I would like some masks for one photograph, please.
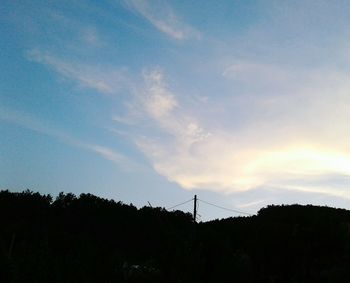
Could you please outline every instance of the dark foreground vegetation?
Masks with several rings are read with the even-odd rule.
[[[90,194],[83,194],[78,197],[71,194],[61,194],[54,200],[49,196],[42,195],[28,191],[17,193],[2,191],[0,195],[0,282],[183,282],[350,282],[350,211],[325,207],[293,205],[289,206],[270,206],[260,210],[257,216],[233,218],[196,224],[192,222],[191,215],[179,211],[169,212],[163,209],[146,207],[137,210],[134,206],[100,198]]]

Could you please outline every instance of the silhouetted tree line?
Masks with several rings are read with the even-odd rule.
[[[350,282],[350,211],[326,207],[293,205],[287,206],[269,206],[260,210],[256,216],[231,218],[195,224],[190,214],[179,211],[169,212],[162,208],[145,207],[138,209],[134,206],[97,197],[90,194],[82,194],[78,197],[70,193],[61,193],[54,199],[49,195],[43,195],[29,191],[18,193],[0,191],[0,282],[158,282],[266,282],[270,283],[283,282]]]

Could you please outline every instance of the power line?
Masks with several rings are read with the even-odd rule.
[[[209,205],[225,210],[233,212],[243,214],[252,216],[251,215],[253,214],[245,212],[237,210],[224,207],[211,203],[208,202],[200,199],[197,199],[200,201]]]
[[[214,206],[214,207],[222,209],[228,211],[240,214],[250,215],[249,216],[253,215],[253,214],[246,212],[238,210],[225,207],[208,202],[204,200],[200,199],[197,198],[197,200],[208,205]],[[175,205],[168,208],[167,209],[167,210],[171,210],[177,207],[193,201],[196,199],[194,198],[191,199],[186,201]],[[196,204],[195,205],[196,207]]]
[[[186,201],[178,204],[171,207],[167,208],[167,210],[170,210],[176,207],[180,206],[189,202],[193,201],[193,197],[192,199]]]

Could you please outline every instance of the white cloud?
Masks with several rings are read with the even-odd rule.
[[[241,209],[245,209],[251,207],[257,207],[261,206],[261,204],[268,202],[264,199],[260,200],[254,201],[243,203],[237,204],[236,207]]]
[[[153,121],[155,126],[168,135],[172,137],[176,143],[180,143],[183,145],[188,146],[202,139],[205,139],[209,134],[204,131],[199,125],[195,118],[188,114],[182,106],[181,108],[176,97],[166,84],[164,77],[163,72],[158,69],[155,69],[143,72],[144,84],[144,89],[142,90],[136,95],[140,103],[139,110],[144,112],[144,114]]]
[[[0,119],[20,126],[27,129],[34,131],[41,134],[49,136],[56,139],[65,144],[76,147],[93,152],[99,155],[105,159],[111,161],[118,166],[118,167],[128,171],[133,170],[139,167],[135,162],[126,156],[116,151],[104,146],[93,144],[88,143],[75,138],[62,131],[55,128],[51,125],[46,122],[41,121],[31,116],[21,112],[14,110],[2,107],[0,107]]]
[[[95,27],[83,27],[80,32],[83,42],[84,42],[91,46],[96,47],[102,47],[106,45],[106,44],[100,37]]]
[[[291,78],[291,74],[286,70],[278,66],[264,64],[253,62],[239,61],[232,64],[223,71],[223,76],[229,79],[236,81],[240,81],[244,83],[251,83],[252,81],[256,84],[274,84],[274,85],[283,83],[290,82]]]
[[[85,147],[98,154],[104,158],[111,161],[116,164],[120,167],[128,171],[136,169],[140,166],[135,164],[136,163],[126,156],[116,151],[104,146],[87,144],[83,147]]]
[[[146,111],[149,115],[155,119],[162,119],[170,114],[175,107],[177,106],[177,102],[173,94],[169,91],[164,83],[162,71],[154,70],[150,72],[144,72],[144,80],[146,84],[146,89],[145,94],[142,100],[144,106]]]
[[[81,87],[90,88],[105,94],[115,94],[119,92],[122,87],[126,84],[127,79],[125,73],[119,69],[109,69],[105,67],[96,67],[89,65],[79,63],[75,63],[67,60],[63,60],[46,52],[44,52],[37,50],[33,50],[28,53],[28,59],[32,60],[38,63],[44,64],[48,66],[65,78],[71,80],[78,82]]]
[[[169,5],[162,1],[133,0],[125,0],[125,3],[132,9],[136,11],[146,19],[155,27],[160,31],[164,33],[170,37],[177,40],[182,40],[190,38],[200,39],[200,34],[197,30],[181,21],[179,19],[174,13]]]
[[[152,163],[157,172],[186,189],[204,189],[226,193],[245,191],[264,186],[288,190],[293,182],[293,189],[302,191],[303,186],[308,187],[307,192],[320,193],[336,196],[345,195],[350,198],[350,191],[335,188],[330,182],[323,182],[322,189],[316,183],[326,175],[343,176],[350,176],[350,132],[346,122],[350,120],[350,98],[348,94],[350,90],[350,84],[347,80],[347,75],[334,71],[315,70],[298,75],[287,70],[283,71],[283,81],[291,86],[288,93],[280,82],[281,78],[277,78],[277,86],[266,70],[276,71],[282,68],[259,65],[247,68],[236,68],[235,72],[249,84],[252,68],[254,74],[261,72],[270,78],[270,84],[265,84],[259,93],[253,93],[249,96],[238,93],[231,103],[254,99],[248,113],[255,118],[247,120],[245,128],[211,128],[192,115],[194,109],[186,109],[166,84],[162,72],[158,71],[149,72],[144,76],[145,88],[141,95],[144,114],[154,121],[153,129],[136,138],[136,144]],[[300,180],[311,180],[307,186]],[[278,91],[279,87],[283,89],[283,96]],[[236,105],[224,105],[228,108]],[[303,79],[297,79],[302,75]]]
[[[337,189],[329,182],[324,182],[322,188],[316,184],[324,175],[350,176],[350,131],[348,125],[350,118],[350,86],[347,73],[329,69],[304,70],[300,71],[277,66],[241,61],[237,62],[225,68],[223,75],[226,80],[232,80],[233,87],[230,94],[231,100],[226,99],[218,109],[237,113],[241,121],[232,121],[228,126],[214,127],[204,121],[220,119],[222,112],[209,111],[210,117],[199,117],[195,115],[196,109],[186,106],[182,103],[179,95],[172,91],[160,69],[147,70],[142,73],[143,82],[142,86],[135,77],[129,85],[130,100],[126,105],[127,116],[115,115],[114,120],[128,125],[128,136],[145,155],[159,174],[187,189],[204,189],[225,193],[248,191],[258,187],[271,187],[287,190],[291,189],[316,193],[328,194],[339,197],[341,195],[350,196],[346,189]],[[85,87],[91,88],[103,93],[114,93],[118,84],[108,72],[97,72],[94,68],[70,64],[45,53],[31,52],[31,59],[46,64],[65,77],[76,80]],[[88,146],[89,149],[114,162],[121,164],[125,163],[123,155],[98,146]],[[310,180],[310,184],[302,183],[305,179]],[[237,82],[241,86],[235,89]],[[238,127],[241,122],[245,127]]]
[[[96,25],[91,24],[91,22],[85,22],[80,19],[76,18],[69,17],[69,16],[56,10],[48,10],[46,14],[44,19],[47,21],[46,25],[53,25],[60,31],[65,31],[63,32],[53,32],[50,34],[50,38],[57,40],[64,46],[68,49],[72,48],[77,51],[83,51],[90,47],[94,48],[98,48],[107,46],[107,42],[101,36],[100,29],[98,29]]]

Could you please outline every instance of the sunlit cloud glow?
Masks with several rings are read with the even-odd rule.
[[[341,105],[348,105],[349,99],[343,94],[348,87],[348,83],[341,79],[344,75],[337,76],[326,74],[318,80],[318,72],[309,74],[310,80],[292,89],[298,91],[282,96],[268,92],[264,98],[256,97],[256,101],[261,102],[252,104],[249,110],[251,114],[260,117],[258,121],[247,122],[247,127],[238,129],[218,129],[203,125],[197,119],[195,123],[186,123],[186,116],[190,110],[181,107],[180,102],[176,102],[177,107],[181,110],[167,115],[165,119],[161,118],[155,126],[172,135],[171,139],[161,135],[156,138],[145,137],[137,142],[138,146],[152,162],[156,171],[170,180],[179,184],[185,189],[194,189],[199,188],[228,193],[248,190],[263,186],[277,186],[283,189],[292,180],[311,178],[317,179],[325,175],[350,175],[350,157],[348,148],[344,145],[344,141],[349,139],[349,131],[343,132],[345,122],[344,117],[348,117],[347,107],[337,107]],[[177,96],[167,88],[165,97],[171,94],[172,100]],[[286,77],[294,78],[286,82],[294,82],[295,75],[287,73]],[[330,183],[328,192],[332,195],[332,187]],[[160,74],[156,81],[158,85],[161,78]],[[266,71],[259,66],[259,72]],[[169,106],[164,108],[169,111]],[[278,84],[281,79],[277,78]],[[152,116],[152,112],[147,113]]]

